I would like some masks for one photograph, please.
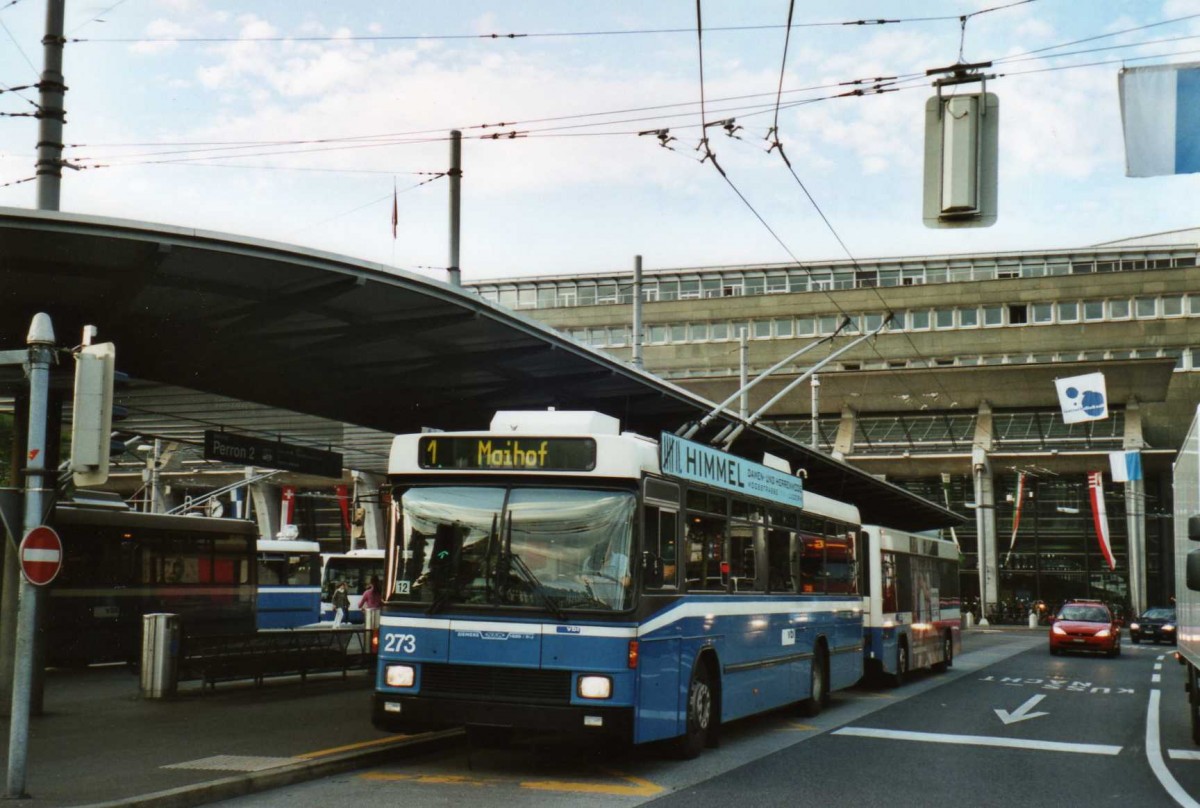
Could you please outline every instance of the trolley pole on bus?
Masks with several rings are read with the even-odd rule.
[[[47,314],[39,313],[33,318],[28,335],[30,396],[25,474],[25,498],[23,524],[25,534],[42,524],[46,475],[45,458],[49,389],[49,369],[54,356],[55,338],[51,321]],[[6,798],[25,797],[29,723],[38,607],[41,588],[32,584],[22,575],[20,583],[17,633],[14,654],[14,669],[9,741]]]

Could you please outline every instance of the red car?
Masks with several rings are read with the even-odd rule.
[[[1053,621],[1049,635],[1050,654],[1056,655],[1066,651],[1080,651],[1103,652],[1112,658],[1121,654],[1121,627],[1107,606],[1099,601],[1076,600],[1065,603]]]

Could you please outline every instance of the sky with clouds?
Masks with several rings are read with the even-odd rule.
[[[64,172],[61,210],[199,228],[319,249],[441,278],[448,259],[448,132],[463,130],[462,274],[466,279],[627,270],[638,253],[648,268],[1077,247],[1142,234],[1196,226],[1200,175],[1127,179],[1117,86],[1120,67],[1200,61],[1200,0],[964,0],[797,2],[784,58],[788,0],[704,0],[698,37],[696,0],[528,0],[521,2],[366,0],[66,0],[67,159],[84,170]],[[957,62],[995,61],[988,87],[1000,100],[999,220],[990,228],[933,230],[922,224],[924,104],[933,91],[924,71]],[[33,207],[35,141],[34,90],[0,93],[0,184],[0,206]],[[0,82],[5,89],[34,84],[42,65],[43,0],[0,3]],[[849,90],[873,87],[875,77],[889,77],[888,92],[841,96]],[[778,136],[795,176],[766,137],[778,117]],[[702,130],[716,159],[703,160]],[[392,235],[393,187],[400,221]]]

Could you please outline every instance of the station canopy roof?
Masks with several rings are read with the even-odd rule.
[[[117,368],[131,379],[116,395],[130,415],[115,427],[128,433],[198,444],[208,428],[342,452],[346,467],[385,474],[390,436],[429,427],[446,430],[485,429],[495,411],[524,409],[597,410],[619,418],[624,429],[654,437],[701,417],[715,406],[704,398],[578,343],[549,328],[458,287],[385,266],[281,244],[163,225],[52,212],[0,208],[0,350],[23,349],[31,317],[39,311],[50,314],[60,348],[78,345],[84,324],[98,327],[98,340],[117,344]],[[806,489],[858,504],[864,521],[917,531],[961,522],[959,515],[771,430],[755,426],[737,439],[737,452],[758,460],[768,451],[807,471]],[[737,416],[730,412],[694,438],[701,442]],[[20,377],[9,369],[9,395]]]

